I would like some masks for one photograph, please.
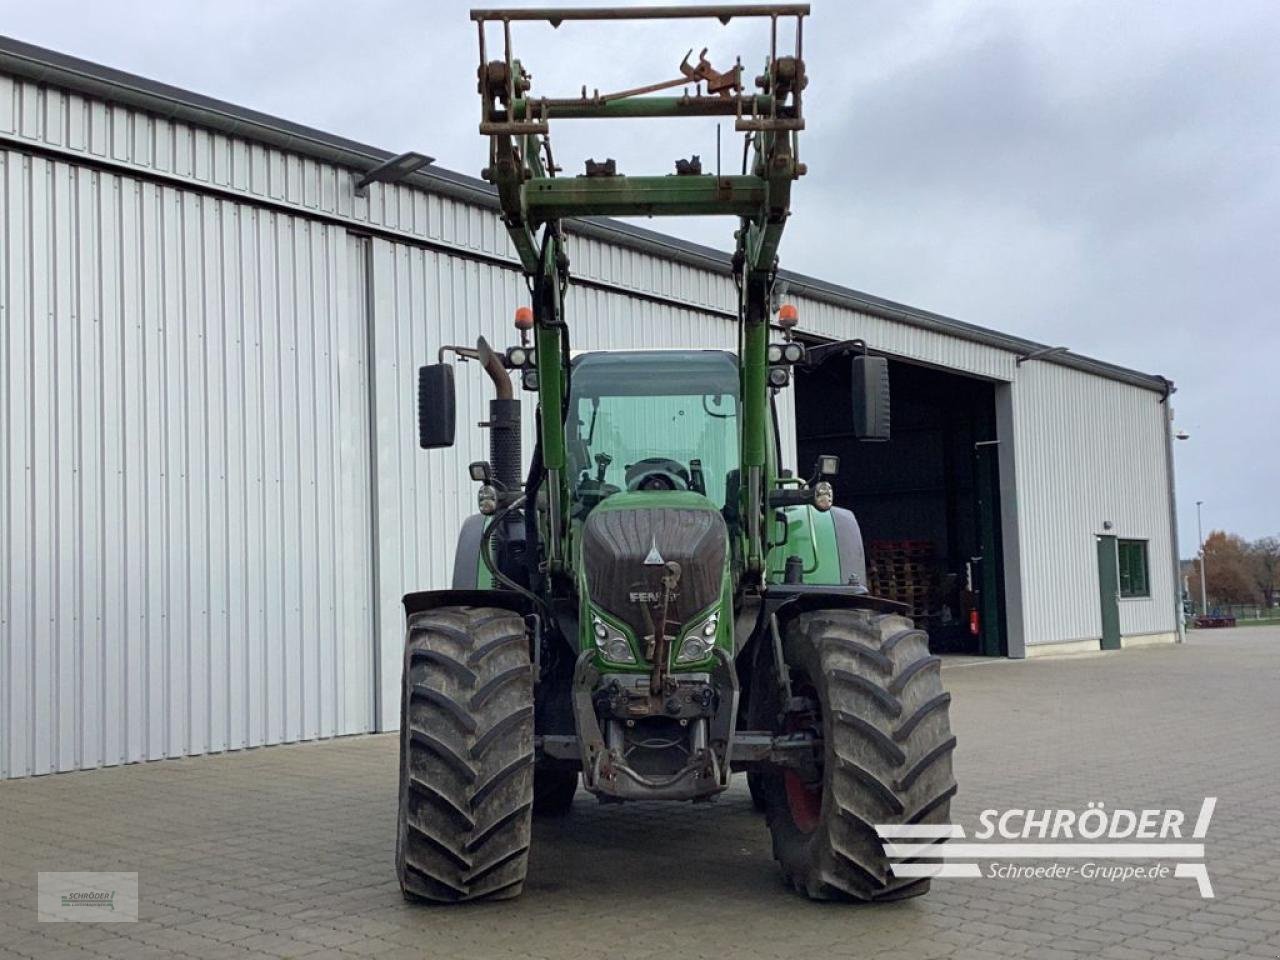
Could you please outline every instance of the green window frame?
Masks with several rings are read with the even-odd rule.
[[[1148,560],[1148,543],[1144,540],[1119,540],[1117,544],[1120,593],[1121,598],[1150,598],[1150,586]]]

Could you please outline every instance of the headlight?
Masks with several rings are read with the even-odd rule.
[[[802,344],[793,341],[786,344],[783,348],[783,358],[788,363],[794,364],[799,362],[804,356],[804,349]]]
[[[788,368],[784,366],[774,366],[769,368],[768,373],[768,381],[770,386],[777,388],[786,387],[789,382],[789,375]]]
[[[495,488],[489,484],[485,484],[480,487],[477,494],[478,508],[480,513],[487,516],[495,513],[497,509],[497,492]]]
[[[608,624],[598,617],[593,617],[593,627],[594,641],[598,651],[604,659],[616,663],[633,664],[637,662],[628,640],[617,629]]]
[[[701,621],[697,622],[686,634],[682,641],[676,657],[676,663],[695,663],[706,659],[711,654],[716,642],[719,612],[715,611]]]
[[[782,345],[778,344],[769,344],[767,348],[767,360],[768,364],[773,365],[782,362],[784,350]]]
[[[529,353],[526,348],[517,346],[508,349],[507,354],[507,366],[514,368],[520,368],[525,366],[528,359]]]

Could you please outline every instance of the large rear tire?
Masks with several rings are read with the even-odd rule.
[[[410,616],[406,641],[402,685],[400,748],[400,788],[396,864],[401,890],[408,899],[442,903],[509,898],[520,895],[526,875],[533,801],[534,759],[533,681],[524,622],[518,614],[502,609],[482,607],[443,607]]]
[[[792,731],[811,725],[822,730],[823,755],[819,780],[807,783],[796,770],[763,770],[762,785],[775,856],[787,880],[811,899],[894,900],[926,893],[930,879],[895,876],[875,827],[884,824],[946,824],[955,787],[951,758],[956,742],[950,731],[948,712],[950,695],[942,690],[939,658],[929,655],[927,636],[903,617],[852,610],[826,610],[801,614],[787,625],[783,645],[794,696],[808,698],[817,708],[809,717],[790,721]],[[761,715],[777,715],[778,694],[772,694],[773,703],[760,702]]]

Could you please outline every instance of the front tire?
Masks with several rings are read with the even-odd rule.
[[[407,899],[441,903],[512,898],[521,893],[527,870],[534,777],[533,679],[524,622],[518,614],[497,608],[459,606],[432,609],[409,617],[402,681],[400,748],[400,786],[396,865],[401,890]]]
[[[955,787],[951,758],[956,742],[950,731],[948,708],[951,696],[942,689],[939,658],[929,654],[926,634],[901,617],[854,610],[831,610],[802,613],[787,625],[783,644],[794,696],[808,698],[817,708],[806,718],[792,717],[787,726],[793,731],[811,725],[821,728],[823,744],[820,779],[807,783],[796,770],[763,770],[762,785],[773,848],[787,881],[812,899],[893,900],[923,894],[929,889],[929,878],[895,877],[876,830],[879,824],[946,824]],[[777,697],[762,706],[764,712],[777,711]]]

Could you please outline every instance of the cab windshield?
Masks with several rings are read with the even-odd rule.
[[[582,516],[603,499],[622,490],[691,490],[707,496],[717,507],[724,509],[731,473],[739,465],[738,378],[736,359],[721,351],[649,352],[587,354],[577,358],[573,367],[566,434],[569,475],[576,515]]]

